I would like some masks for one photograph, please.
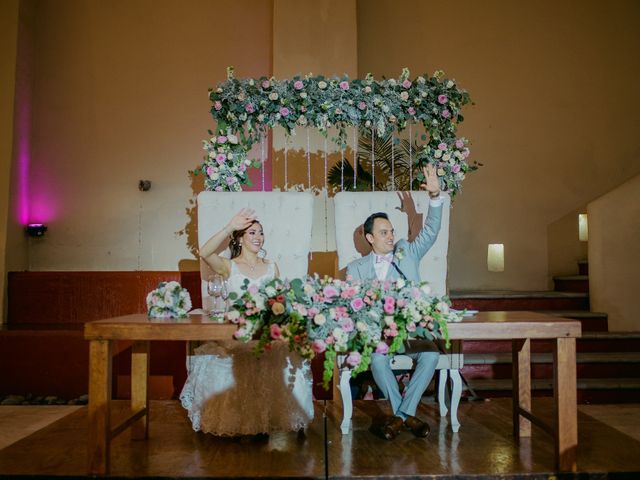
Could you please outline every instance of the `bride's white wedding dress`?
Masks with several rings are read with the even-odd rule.
[[[282,431],[296,431],[309,425],[314,414],[310,365],[297,354],[289,351],[286,342],[273,342],[270,350],[257,357],[252,350],[256,342],[245,343],[235,340],[208,342],[195,349],[195,354],[187,359],[188,377],[180,396],[181,403],[187,411],[194,430],[217,435],[252,435]],[[239,270],[235,262],[231,260],[231,270],[228,282],[230,292],[243,293],[241,287],[247,278],[251,284],[261,284],[274,278],[274,262],[270,263],[266,274],[256,279],[245,276]]]

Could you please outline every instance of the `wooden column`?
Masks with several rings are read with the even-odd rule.
[[[512,374],[513,382],[513,432],[516,439],[531,436],[531,421],[519,414],[521,409],[531,412],[531,388],[530,339],[517,339],[512,341],[512,362],[513,370]]]
[[[132,439],[144,439],[148,438],[149,413],[148,408],[148,386],[149,364],[149,341],[135,341],[132,347],[131,376],[131,406],[134,413],[142,409],[146,412],[144,416],[132,424]]]
[[[88,418],[89,422],[88,437],[88,465],[89,473],[95,475],[105,475],[109,473],[110,446],[110,413],[111,391],[111,340],[91,340],[90,345],[89,401],[88,406]]]
[[[576,367],[576,338],[557,338],[554,344],[554,396],[556,404],[555,430],[556,436],[556,451],[557,467],[562,471],[577,471],[577,446],[578,442],[577,425],[577,390]]]

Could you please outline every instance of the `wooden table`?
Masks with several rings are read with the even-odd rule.
[[[554,437],[557,467],[563,471],[576,471],[577,432],[576,338],[581,335],[581,323],[533,312],[482,312],[477,315],[449,325],[450,338],[464,340],[513,340],[513,390],[514,394],[513,429],[516,439],[531,436],[531,423],[535,424]],[[87,323],[85,327],[85,338],[90,341],[89,422],[88,452],[89,456],[89,473],[103,475],[109,473],[109,451],[111,439],[128,428],[132,427],[132,438],[143,439],[148,438],[148,397],[147,382],[149,370],[149,340],[210,340],[231,339],[236,325],[211,323],[205,316],[195,315],[185,319],[160,320],[150,319],[143,313]],[[553,341],[554,395],[556,408],[553,426],[547,425],[531,413],[531,369],[530,365],[531,339],[548,339]],[[131,413],[126,420],[112,428],[110,420],[111,384],[111,344],[113,340],[133,340],[131,375],[132,388]]]
[[[103,320],[90,322],[85,325],[85,339],[90,341],[90,366],[88,414],[89,424],[88,447],[88,469],[90,474],[97,475],[109,474],[110,443],[113,438],[130,427],[134,439],[148,439],[148,404],[149,340],[230,340],[237,326],[231,324],[220,324],[210,321],[206,315],[191,315],[185,319],[149,319],[146,314],[135,314]],[[124,340],[133,341],[131,367],[131,411],[128,417],[116,426],[111,426],[112,344],[113,340]]]

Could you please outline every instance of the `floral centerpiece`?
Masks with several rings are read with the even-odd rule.
[[[328,387],[338,356],[345,359],[342,367],[351,368],[354,376],[369,367],[372,353],[402,353],[405,348],[405,341],[412,338],[443,339],[449,347],[447,322],[461,320],[461,314],[451,311],[447,297],[434,297],[427,283],[412,284],[401,279],[394,282],[373,281],[360,283],[315,276],[286,282],[273,280],[261,288],[250,285],[242,295],[234,297],[233,309],[227,314],[229,320],[239,325],[235,337],[244,341],[257,337],[256,354],[268,349],[272,341],[287,341],[291,350],[297,351],[306,358],[311,358],[317,354],[325,353],[324,386]]]
[[[347,144],[347,127],[365,128],[381,138],[389,136],[394,130],[401,131],[413,123],[421,124],[426,132],[422,138],[425,143],[415,159],[417,168],[430,163],[437,166],[443,189],[448,189],[454,194],[458,192],[465,173],[478,168],[466,162],[469,152],[467,139],[457,137],[457,125],[463,121],[462,108],[471,102],[470,95],[453,80],[444,78],[444,73],[438,70],[431,76],[425,74],[411,80],[409,70],[404,67],[400,77],[377,80],[369,73],[364,79],[351,80],[347,77],[299,76],[284,80],[268,77],[241,79],[235,78],[232,66],[227,68],[227,80],[208,92],[212,104],[211,113],[220,130],[240,135],[245,153],[270,128],[281,126],[290,134],[298,127],[313,126],[326,135],[329,128],[335,128],[337,132],[336,142],[344,149]]]
[[[160,282],[157,288],[148,293],[146,300],[148,312],[148,316],[152,318],[184,318],[191,309],[192,305],[189,292],[176,281]]]

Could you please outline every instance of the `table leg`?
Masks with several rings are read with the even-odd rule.
[[[131,403],[132,411],[136,412],[141,409],[146,409],[146,414],[141,418],[131,425],[131,433],[133,439],[144,439],[148,438],[149,411],[148,410],[148,385],[149,363],[149,341],[135,341],[132,347],[131,378]]]
[[[91,340],[90,345],[88,423],[88,466],[89,474],[96,475],[105,475],[109,473],[110,450],[110,412],[112,371],[111,366],[111,340]]]
[[[531,412],[531,375],[530,352],[530,339],[514,339],[512,343],[513,389],[513,433],[516,438],[531,436],[531,422],[526,418],[520,415],[519,408]]]
[[[554,395],[556,410],[555,425],[556,437],[555,442],[557,467],[562,471],[577,471],[577,445],[578,441],[577,426],[577,390],[576,367],[576,338],[557,338],[554,345]]]

